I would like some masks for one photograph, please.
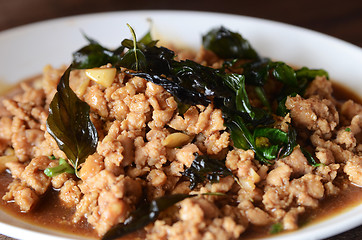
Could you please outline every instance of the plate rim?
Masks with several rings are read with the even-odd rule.
[[[214,12],[189,10],[138,10],[116,11],[103,12],[82,14],[62,17],[33,22],[12,28],[0,31],[0,40],[4,36],[16,34],[30,28],[40,28],[45,25],[65,22],[71,20],[88,19],[86,18],[108,17],[112,15],[133,14],[179,14],[177,15],[186,14],[207,16],[214,15],[212,16],[222,17],[245,18],[254,21],[286,27],[296,29],[296,31],[304,31],[304,32],[322,37],[346,46],[356,51],[358,51],[362,54],[362,48],[349,42],[324,33],[298,26],[263,18],[234,14]],[[362,224],[354,221],[348,228],[337,227],[332,229],[329,233],[322,236],[316,236],[315,240],[319,237],[328,237],[351,229]],[[279,236],[263,238],[264,239],[290,239],[296,232],[286,233]],[[357,208],[362,208],[362,202],[361,204],[346,210],[342,213],[350,212]],[[321,222],[326,222],[332,218],[336,218],[336,215],[326,219]],[[4,224],[8,226],[14,227],[13,225],[9,225],[5,223],[0,222],[0,226]],[[302,238],[294,238],[297,239],[302,239],[306,237],[303,234]],[[359,219],[362,221],[362,215]],[[340,212],[338,216],[342,215]],[[319,224],[317,223],[312,225]]]

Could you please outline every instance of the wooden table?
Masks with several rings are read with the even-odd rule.
[[[237,14],[262,18],[283,22],[303,27],[321,32],[341,39],[356,45],[362,48],[362,1],[358,0],[350,0],[344,1],[332,0],[324,1],[314,0],[292,1],[278,0],[268,1],[246,0],[223,0],[219,1],[213,0],[204,1],[190,0],[181,0],[177,1],[163,0],[139,0],[135,1],[115,0],[0,0],[0,31],[25,24],[48,19],[80,14],[111,11],[156,9],[193,10],[219,12]],[[327,239],[329,240],[347,240],[362,239],[362,226],[342,234]],[[4,236],[0,235],[0,240],[7,239],[11,239]]]

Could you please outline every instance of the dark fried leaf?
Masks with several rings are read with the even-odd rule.
[[[137,47],[137,48],[143,51],[148,48],[150,48],[156,45],[158,41],[157,40],[153,40],[150,32],[147,32],[137,43],[136,41]],[[121,46],[128,48],[128,49],[132,49],[134,46],[134,41],[129,39],[124,39],[121,44],[123,45]]]
[[[137,42],[136,35],[132,27],[128,24],[127,25],[131,32],[133,39],[133,48],[130,48],[124,55],[119,63],[121,66],[137,71],[145,70],[146,66],[146,59],[143,53],[137,46]]]
[[[269,66],[270,60],[267,58],[262,58],[256,61],[246,63],[241,66],[243,70],[243,74],[245,78],[246,83],[251,85],[258,86],[264,86],[269,76]]]
[[[313,167],[317,167],[321,165],[321,163],[317,163],[315,159],[313,157],[310,152],[305,149],[305,148],[302,147],[300,148],[303,154],[306,158],[309,164],[313,166]]]
[[[227,86],[235,92],[237,92],[239,88],[243,85],[245,80],[245,76],[240,74],[233,73],[227,74],[223,74],[219,72],[218,74],[223,80],[225,85]]]
[[[219,182],[220,177],[233,176],[232,172],[228,169],[222,161],[210,158],[208,156],[195,154],[195,158],[192,163],[190,167],[185,170],[182,174],[190,179],[190,189],[194,189],[198,183],[202,183],[206,180],[209,180],[211,182]]]
[[[272,69],[272,74],[275,79],[287,85],[290,85],[294,87],[297,87],[298,85],[296,74],[293,68],[283,62],[271,62],[268,67],[271,69]]]
[[[179,194],[175,194],[173,195],[166,195],[151,201],[150,203],[146,203],[141,206],[133,212],[130,215],[125,221],[124,223],[120,223],[111,228],[102,238],[102,240],[109,240],[116,239],[143,228],[157,219],[160,213],[168,208],[181,201],[187,198],[191,198],[197,195]]]
[[[106,64],[115,62],[117,60],[117,56],[113,56],[113,53],[107,49],[103,48],[101,45],[97,44],[89,44],[89,45],[73,53],[73,64],[75,68],[82,69],[98,67]]]
[[[145,55],[147,62],[147,73],[162,75],[162,74],[168,77],[170,76],[171,72],[171,66],[174,60],[175,55],[173,51],[168,49],[164,47],[160,47],[152,46],[154,47],[149,47],[147,48],[143,51]]]
[[[90,38],[83,33],[84,37],[88,40],[89,44],[73,53],[73,68],[80,69],[84,69],[98,67],[110,63],[115,66],[120,66],[128,68],[134,70],[138,69],[140,70],[145,68],[145,63],[146,61],[143,52],[144,49],[152,47],[156,45],[157,41],[152,40],[150,32],[147,32],[141,39],[138,43],[136,39],[132,40],[124,39],[119,47],[114,50],[107,49],[101,45],[95,40]],[[129,49],[125,54],[124,51],[127,47]],[[134,42],[136,42],[136,49],[134,49]],[[132,29],[131,31],[132,35],[134,33]]]
[[[88,104],[80,100],[72,90],[69,85],[69,77],[71,69],[71,65],[65,72],[61,78],[57,88],[57,92],[50,104],[49,109],[49,115],[47,119],[47,130],[49,133],[55,140],[60,149],[65,153],[68,159],[72,164],[76,171],[80,163],[83,163],[87,157],[95,152],[98,141],[98,135],[94,125],[91,121],[89,116],[90,108]]]
[[[131,75],[142,77],[148,81],[152,82],[165,88],[166,91],[170,92],[173,96],[177,98],[177,101],[179,101],[185,104],[193,105],[198,104],[206,105],[212,102],[202,94],[194,90],[190,90],[185,88],[174,82],[160,76],[156,74],[151,74],[139,72],[135,72],[135,73],[130,72]]]
[[[114,64],[121,59],[121,55],[124,49],[123,45],[119,47],[113,51],[106,48],[101,45],[96,41],[83,34],[85,38],[89,41],[89,45],[82,48],[73,53],[73,60],[72,64],[73,68],[81,69],[85,69],[90,68],[99,67],[108,63]]]
[[[222,78],[223,75],[218,74],[218,70],[208,67],[202,65],[190,60],[177,62],[173,60],[171,67],[171,74],[172,79],[182,86],[189,89],[194,89],[199,92],[207,96],[214,96],[227,98],[232,96],[232,91],[227,87],[225,87],[224,82]]]
[[[234,119],[234,121],[230,121],[225,124],[230,130],[230,135],[234,145],[237,148],[246,150],[249,149],[252,144],[252,135],[249,130],[248,130],[240,117],[239,121],[236,121],[239,119]]]
[[[283,150],[280,155],[280,158],[282,158],[291,154],[294,149],[295,146],[297,146],[297,141],[296,143],[297,137],[297,133],[296,131],[290,123],[288,127],[287,139],[287,143],[284,147]]]
[[[238,33],[233,32],[223,27],[210,30],[207,34],[203,36],[202,41],[203,39],[203,46],[207,49],[212,51],[221,58],[226,59],[255,59],[260,58],[256,52],[252,47],[249,42],[245,39]]]
[[[134,50],[135,49],[129,49],[124,55],[117,63],[117,65],[124,67],[128,69],[135,70],[135,71],[142,70],[146,68],[146,59],[143,53],[143,52],[138,49]]]
[[[256,115],[255,109],[251,106],[245,87],[244,80],[244,78],[242,78],[241,81],[239,88],[236,92],[236,106],[237,110],[241,112],[246,113],[250,116],[251,119],[255,119]]]

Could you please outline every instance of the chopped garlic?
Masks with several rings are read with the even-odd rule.
[[[167,136],[162,142],[163,145],[170,148],[179,147],[184,145],[188,143],[191,139],[191,137],[190,136],[183,133],[177,132],[178,133],[173,133]]]
[[[98,83],[105,87],[110,87],[114,81],[116,74],[116,68],[95,68],[91,69],[87,69],[85,72],[86,76]]]

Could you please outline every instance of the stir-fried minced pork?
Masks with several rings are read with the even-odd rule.
[[[162,196],[179,193],[198,195],[177,203],[144,229],[146,239],[240,239],[249,226],[268,227],[276,223],[281,223],[285,231],[298,229],[298,217],[309,209],[317,208],[322,200],[343,190],[346,180],[362,187],[362,146],[359,141],[362,124],[362,105],[351,100],[341,102],[334,99],[332,84],[324,77],[318,77],[311,83],[303,96],[288,97],[285,104],[290,112],[284,117],[277,117],[273,127],[287,132],[290,123],[295,124],[299,135],[320,164],[312,166],[299,144],[290,155],[279,159],[273,164],[262,164],[256,158],[254,151],[238,149],[234,145],[224,123],[223,113],[211,103],[206,106],[200,105],[190,106],[185,113],[180,113],[176,99],[162,87],[137,76],[132,76],[122,68],[109,88],[88,79],[83,70],[72,71],[70,81],[71,86],[78,97],[90,106],[90,118],[96,128],[99,138],[96,152],[87,157],[77,174],[65,173],[52,177],[45,176],[44,169],[58,165],[58,161],[49,157],[67,159],[45,127],[49,105],[56,91],[56,86],[65,69],[57,69],[47,66],[36,84],[24,83],[20,85],[22,91],[3,100],[0,115],[0,153],[7,157],[6,151],[10,149],[17,160],[4,164],[14,178],[2,200],[13,201],[24,212],[31,212],[47,192],[56,189],[60,200],[65,207],[75,209],[70,221],[74,223],[86,219],[101,237],[113,226],[125,221],[144,199],[150,201]],[[207,155],[218,160],[225,159],[225,165],[234,176],[224,176],[214,183],[206,181],[190,190],[190,180],[182,174],[189,168],[198,155]],[[194,58],[198,62],[212,66],[220,66],[219,58],[202,49]],[[173,143],[176,147],[169,145],[174,133],[182,133],[184,141]],[[112,68],[110,63],[102,68]]]

